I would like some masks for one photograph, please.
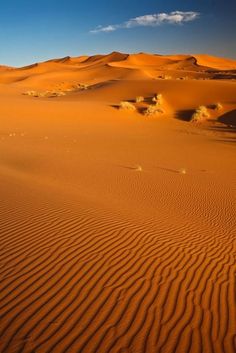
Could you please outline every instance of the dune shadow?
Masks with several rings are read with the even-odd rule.
[[[234,80],[236,77],[235,73],[234,71],[230,71],[227,73],[217,73],[213,75],[212,79],[221,79]]]
[[[232,138],[227,138],[215,139],[215,141],[222,143],[222,142],[225,143],[230,143],[235,144],[236,142],[236,138],[234,138],[230,137]]]
[[[218,121],[226,125],[227,125],[228,128],[230,128],[235,131],[236,129],[236,109],[234,109],[222,115],[218,118]]]
[[[131,166],[120,165],[119,167],[124,169],[133,170],[137,170],[138,168],[138,166],[135,167]]]
[[[180,174],[180,171],[175,169],[168,168],[157,166],[158,169],[169,172]]]
[[[142,115],[144,115],[145,111],[146,111],[147,107],[143,106],[138,106],[140,107],[136,107],[136,112]],[[113,104],[109,105],[109,106],[117,110],[120,110],[120,105],[118,104]],[[125,109],[124,110],[125,112]]]
[[[153,94],[154,95],[150,96],[144,98],[144,102],[150,104],[155,104],[155,102],[153,102],[153,99],[156,94],[157,93]]]
[[[208,109],[215,110],[216,108],[216,104],[210,104],[206,106]]]
[[[220,116],[216,121],[222,125],[218,125],[209,127],[209,130],[213,131],[220,134],[222,138],[218,138],[218,141],[236,143],[236,109],[234,109]]]
[[[112,164],[119,168],[130,170],[137,171],[141,169],[139,168],[143,169],[142,168],[141,166],[137,164],[133,166],[120,164]]]
[[[144,115],[145,112],[147,108],[148,107],[142,106],[138,107],[137,108],[137,112],[142,115]]]
[[[109,106],[113,108],[119,110],[120,106],[119,104],[113,104]]]
[[[236,133],[236,127],[230,126],[225,126],[221,125],[223,126],[213,126],[209,127],[209,129],[216,132],[229,133]]]
[[[187,110],[180,110],[176,112],[175,117],[180,120],[188,122],[192,119],[191,118],[195,111],[194,109],[191,109]]]

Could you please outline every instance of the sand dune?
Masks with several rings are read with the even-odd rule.
[[[224,58],[220,58],[201,54],[203,55],[195,55],[195,59],[196,58],[199,65],[207,66],[214,69],[221,70],[235,70],[235,60],[226,59]]]
[[[234,353],[236,349],[236,307],[235,303],[236,205],[235,170],[236,82],[232,70],[236,69],[236,61],[192,55],[162,55],[112,53],[102,56],[55,59],[23,68],[0,68],[0,170],[1,192],[0,215],[0,353],[7,353],[184,353]],[[148,117],[143,114],[144,109],[155,104],[152,100],[155,94],[161,94],[163,113]],[[200,125],[190,123],[192,112],[203,104],[211,116]],[[22,93],[33,90],[42,93],[50,90],[65,92],[64,96],[49,98],[43,95],[36,97]],[[117,109],[121,100],[135,105],[136,111],[132,112]],[[136,96],[143,96],[144,101],[135,103]],[[219,111],[215,107],[215,103],[221,103]],[[215,78],[216,69],[221,77]],[[171,76],[166,79],[157,76]]]
[[[48,89],[57,89],[60,84],[62,89],[68,89],[79,83],[90,85],[105,82],[109,80],[132,79],[138,80],[145,79],[230,79],[235,79],[236,62],[232,60],[200,55],[171,55],[167,56],[148,54],[143,53],[130,55],[116,52],[106,55],[97,55],[90,57],[85,56],[72,58],[67,57],[56,59],[19,68],[7,68],[1,67],[0,83],[7,84],[15,83],[27,88]]]

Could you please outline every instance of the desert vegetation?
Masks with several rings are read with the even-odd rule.
[[[172,76],[168,75],[161,75],[157,76],[157,79],[167,80],[171,80],[172,78]]]
[[[23,95],[26,95],[37,98],[43,98],[43,97],[47,98],[51,98],[56,97],[65,96],[67,92],[71,92],[79,90],[86,90],[90,87],[88,85],[80,83],[79,83],[71,86],[72,87],[62,89],[57,86],[56,88],[52,90],[48,90],[41,92],[33,90],[30,90],[23,93]]]
[[[155,104],[150,104],[144,111],[144,115],[146,116],[150,116],[158,114],[162,114],[164,113],[164,109],[162,108],[163,102],[163,98],[162,94],[158,93],[153,96],[152,101]]]
[[[187,174],[186,168],[183,167],[179,169],[178,172],[181,174]]]
[[[31,91],[27,91],[22,94],[25,95],[31,96],[37,98],[41,98],[45,97],[46,98],[50,98],[64,96],[66,95],[66,93],[62,91],[47,91],[43,92]]]
[[[152,103],[148,105],[147,101],[150,101],[150,98],[146,98],[142,96],[137,96],[134,101],[134,103],[132,103],[128,101],[121,101],[119,105],[119,109],[123,110],[134,111],[140,111],[143,115],[148,116],[150,116],[158,114],[162,114],[164,113],[164,109],[162,108],[163,102],[163,98],[162,94],[158,93],[156,93],[151,99]],[[141,109],[136,106],[136,104],[140,104],[138,103],[143,103]]]
[[[135,103],[140,103],[144,101],[145,100],[143,96],[137,96],[135,100],[137,102]]]
[[[222,104],[218,102],[219,103],[213,104],[213,109],[219,111],[223,109],[223,108]]]
[[[141,172],[143,171],[143,169],[141,165],[137,165],[135,169],[136,171]]]
[[[157,105],[161,105],[163,103],[163,99],[162,94],[155,94],[153,98],[152,99],[153,102]]]
[[[26,95],[34,97],[39,97],[39,94],[41,93],[31,90],[33,91],[27,91],[22,94],[25,95]]]
[[[163,114],[164,112],[164,110],[160,107],[157,105],[149,105],[144,112],[145,117],[146,116],[150,116],[158,114]]]
[[[65,92],[61,91],[47,91],[42,93],[41,92],[41,97],[46,97],[50,98],[64,96],[66,95]]]
[[[78,83],[79,84],[75,84],[68,88],[63,91],[67,92],[71,92],[79,90],[86,90],[90,87],[86,84]]]
[[[124,110],[131,111],[135,111],[136,109],[136,107],[134,106],[135,105],[127,101],[121,101],[119,107],[119,109]]]
[[[192,116],[191,118],[191,122],[196,123],[200,123],[206,120],[210,117],[210,115],[206,107],[207,106],[199,106],[195,111]]]

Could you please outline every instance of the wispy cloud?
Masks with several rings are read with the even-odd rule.
[[[105,26],[101,26],[101,25],[94,29],[90,31],[91,33],[108,32],[113,32],[119,29],[124,28],[130,28],[142,26],[145,27],[154,27],[158,26],[162,24],[181,24],[185,22],[189,22],[196,19],[201,15],[197,12],[190,11],[186,12],[178,11],[174,11],[169,13],[160,13],[141,16],[129,19],[128,21],[118,24],[112,24]]]

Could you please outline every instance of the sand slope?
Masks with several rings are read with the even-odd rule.
[[[236,173],[235,162],[236,82],[232,79],[201,79],[203,67],[209,67],[207,62],[201,64],[191,56],[155,57],[146,54],[128,55],[113,53],[106,56],[58,59],[19,69],[4,69],[0,74],[0,181],[1,192],[0,215],[0,353],[7,353],[183,353],[234,353],[236,349],[235,262],[236,248]],[[147,118],[138,111],[133,113],[117,110],[116,105],[122,100],[132,100],[138,95],[143,95],[148,103],[154,93],[162,93],[165,111],[163,115]],[[89,84],[88,90],[75,89],[58,98],[36,98],[22,94],[26,89],[46,90],[52,87],[63,90],[80,82]],[[158,71],[158,64],[169,76],[169,66],[176,76],[190,65],[197,79],[153,79],[151,74]],[[191,111],[202,104],[209,106],[211,119],[200,127],[188,122]],[[214,111],[209,105],[219,101],[223,105],[222,111]]]

